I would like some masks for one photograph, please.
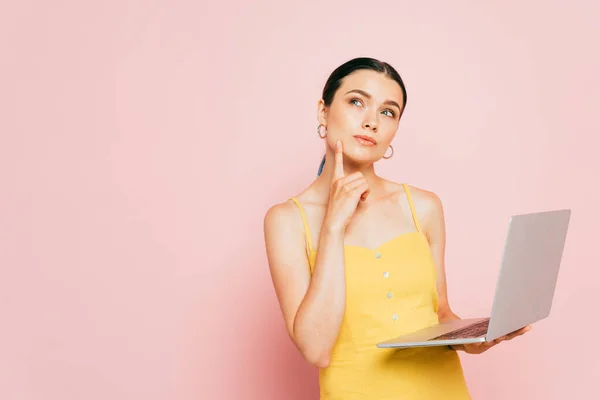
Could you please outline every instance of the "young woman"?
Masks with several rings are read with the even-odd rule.
[[[394,156],[392,144],[408,99],[404,83],[395,69],[388,64],[371,58],[355,58],[338,67],[327,80],[318,108],[318,136],[325,141],[326,153],[317,178],[303,191],[285,202],[272,206],[265,215],[264,232],[270,272],[289,335],[306,360],[319,368],[320,398],[330,400],[375,399],[470,399],[457,350],[469,353],[482,353],[499,342],[523,334],[529,327],[506,336],[490,344],[398,350],[376,348],[378,342],[446,320],[459,318],[448,304],[444,261],[445,245],[445,225],[442,204],[436,193],[380,178],[374,171],[374,162]],[[395,153],[407,151],[399,145]]]

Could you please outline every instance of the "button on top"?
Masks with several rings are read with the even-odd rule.
[[[380,258],[381,256],[381,255],[378,251],[375,255],[376,258]]]

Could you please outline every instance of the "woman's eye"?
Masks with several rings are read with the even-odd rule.
[[[393,111],[389,110],[384,110],[385,113],[386,111],[389,115],[389,116],[393,118],[395,115]]]
[[[357,99],[353,99],[349,101],[352,102],[350,103],[357,105],[362,106],[362,103]]]

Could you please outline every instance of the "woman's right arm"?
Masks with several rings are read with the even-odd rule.
[[[338,336],[343,318],[345,305],[344,230],[323,225],[318,246],[318,251],[313,274],[311,275],[306,253],[304,229],[296,206],[290,202],[273,206],[265,215],[264,228],[267,256],[272,280],[289,335],[307,361],[321,368],[328,367],[332,349]]]
[[[311,277],[306,251],[303,226],[296,207],[289,202],[274,206],[265,214],[264,229],[268,261],[272,279],[289,334],[307,361],[322,368],[329,366],[331,352],[338,337],[345,310],[346,291],[344,253],[344,233],[360,201],[366,199],[370,192],[366,179],[359,171],[345,176],[343,162],[342,143],[338,141],[336,145],[334,169],[327,209],[322,225],[314,271]]]

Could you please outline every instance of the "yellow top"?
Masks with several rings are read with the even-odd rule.
[[[470,399],[458,353],[446,347],[417,348],[409,349],[383,349],[375,347],[377,343],[437,323],[438,294],[436,284],[436,270],[427,239],[421,231],[408,186],[403,184],[411,210],[416,230],[396,237],[373,249],[348,245],[344,246],[346,281],[346,308],[339,336],[333,348],[330,366],[319,371],[320,400],[409,400],[413,399],[458,400]],[[311,273],[314,269],[316,253],[312,246],[311,238],[303,208],[296,198],[291,198],[299,208],[304,223]]]

